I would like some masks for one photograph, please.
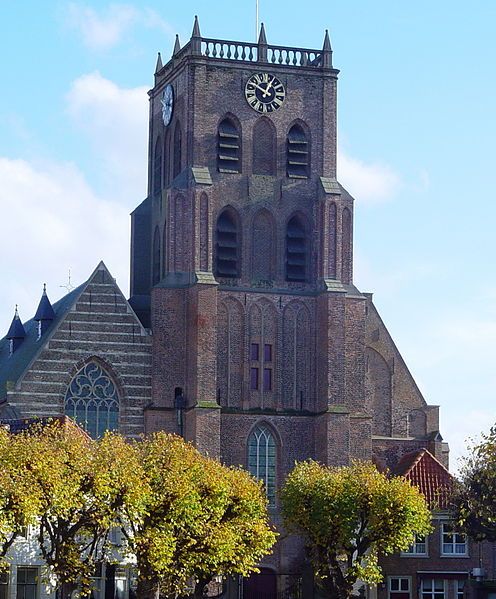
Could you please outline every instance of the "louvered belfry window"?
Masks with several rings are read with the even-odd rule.
[[[289,131],[287,138],[287,176],[291,178],[308,178],[310,162],[309,159],[309,145],[306,134],[300,125],[294,124]]]
[[[307,261],[307,238],[305,228],[300,218],[296,215],[288,221],[286,236],[286,281],[303,282],[306,280]]]
[[[218,130],[218,171],[226,173],[237,173],[241,172],[241,138],[239,130],[231,119],[227,118],[220,123]]]
[[[237,221],[234,214],[228,210],[224,210],[218,218],[216,228],[216,274],[221,277],[235,278],[239,276],[239,229]]]

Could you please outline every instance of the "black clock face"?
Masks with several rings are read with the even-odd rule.
[[[270,113],[280,108],[284,101],[286,92],[284,86],[279,79],[268,73],[256,73],[249,78],[245,87],[245,96],[248,103],[253,109],[260,113]]]

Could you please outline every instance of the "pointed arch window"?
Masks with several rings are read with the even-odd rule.
[[[182,169],[182,136],[181,125],[177,121],[174,132],[173,149],[173,178],[179,175]]]
[[[309,174],[310,160],[309,145],[306,133],[301,125],[295,123],[288,132],[287,141],[287,176],[293,178],[308,178]]]
[[[307,259],[308,247],[307,237],[304,224],[299,216],[295,214],[288,223],[286,233],[286,281],[303,282],[307,279]]]
[[[235,123],[230,118],[226,118],[219,124],[218,131],[218,171],[226,173],[237,173],[241,172],[241,135],[239,130]]]
[[[101,437],[107,430],[111,431],[118,430],[119,414],[119,399],[116,387],[108,373],[97,362],[92,360],[77,372],[69,384],[65,397],[65,414],[73,419],[94,439]]]
[[[165,221],[163,229],[162,242],[162,268],[161,272],[162,274],[162,278],[165,277],[167,268],[167,221]]]
[[[251,474],[264,483],[270,506],[275,506],[276,486],[276,443],[274,437],[268,428],[264,426],[257,426],[251,433],[248,440],[248,469]]]
[[[153,169],[153,191],[154,195],[159,194],[162,188],[162,159],[163,155],[162,153],[163,147],[162,142],[160,136],[156,141],[155,147]]]
[[[239,251],[240,239],[238,221],[235,214],[231,210],[227,209],[222,212],[217,219],[216,230],[216,274],[221,277],[235,278],[240,276],[240,268]]]
[[[159,227],[157,226],[154,233],[153,247],[152,278],[152,285],[157,284],[160,280],[161,253],[160,240],[160,234]]]
[[[253,130],[253,174],[266,175],[276,175],[276,131],[272,122],[267,117],[261,117],[256,123]]]

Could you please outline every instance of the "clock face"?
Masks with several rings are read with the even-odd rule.
[[[172,117],[174,100],[174,93],[172,85],[168,84],[165,88],[163,92],[161,100],[162,108],[162,116],[164,125],[167,126],[170,122]]]
[[[273,112],[281,107],[284,101],[286,92],[284,86],[279,79],[268,73],[255,73],[248,80],[245,87],[245,96],[248,103],[254,110],[260,113],[269,113]]]

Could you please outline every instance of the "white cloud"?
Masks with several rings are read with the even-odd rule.
[[[121,88],[95,71],[80,77],[74,81],[67,96],[68,112],[76,125],[89,142],[98,161],[98,176],[102,179],[106,192],[137,204],[146,192],[147,137],[148,133],[148,107],[147,86],[127,89]]]
[[[67,283],[68,272],[71,268],[73,284],[78,285],[88,277],[102,258],[126,294],[128,286],[129,252],[129,213],[145,196],[146,185],[148,117],[146,87],[122,89],[96,72],[76,79],[67,96],[68,113],[91,148],[91,163],[105,183],[98,192],[78,166],[67,161],[35,162],[0,157],[0,206],[9,219],[0,238],[0,255],[9,257],[2,261],[2,278],[6,282],[0,315],[0,328],[6,329],[12,317],[14,304],[19,303],[22,318],[26,320],[33,315],[44,281],[48,284],[49,296],[53,301],[65,293],[61,286]]]
[[[85,45],[92,50],[103,50],[108,49],[118,44],[134,23],[138,16],[138,11],[130,5],[118,4],[111,5],[99,13],[93,8],[75,3],[70,3],[67,8],[66,21],[68,25],[79,33]]]
[[[64,17],[66,26],[78,33],[84,45],[94,51],[101,51],[108,50],[116,46],[131,34],[133,28],[138,27],[159,30],[172,40],[175,34],[174,28],[155,11],[147,7],[138,8],[129,4],[112,4],[100,10],[79,3],[73,2],[67,6]]]
[[[127,265],[128,245],[128,210],[123,206],[95,195],[77,167],[69,163],[56,163],[35,165],[24,160],[14,160],[0,157],[0,203],[3,213],[8,215],[8,225],[4,226],[0,242],[0,255],[9,258],[2,263],[2,275],[6,284],[3,291],[2,311],[0,317],[4,331],[12,316],[14,304],[19,303],[21,316],[25,321],[32,316],[40,296],[43,282],[47,282],[49,294],[52,300],[66,293],[59,287],[67,282],[68,270],[72,269],[73,283],[78,284],[86,279],[101,259],[105,261],[125,290],[127,286]]]
[[[378,203],[386,201],[392,198],[397,192],[401,184],[399,175],[388,165],[377,163],[372,163],[368,164],[358,159],[352,157],[341,150],[338,154],[338,178],[345,187],[358,201],[370,203]]]

